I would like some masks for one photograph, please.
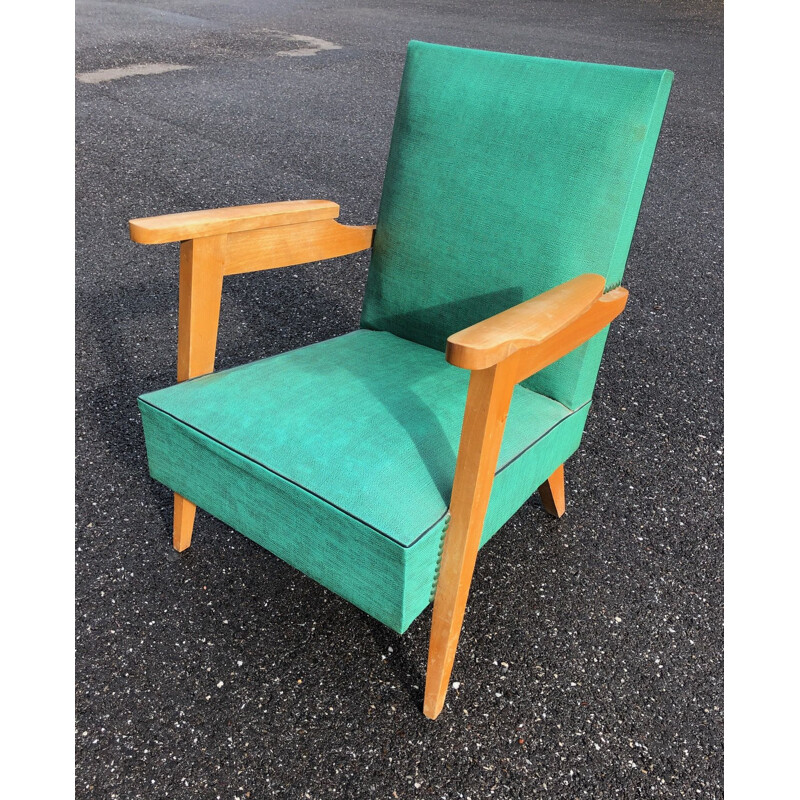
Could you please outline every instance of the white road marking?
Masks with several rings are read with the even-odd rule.
[[[279,35],[287,41],[300,42],[310,46],[306,47],[278,52],[274,55],[294,57],[312,56],[322,51],[329,50],[342,49],[342,46],[326,40],[310,36],[295,34],[290,34],[283,31],[272,30],[266,29],[265,32]]]
[[[134,64],[123,67],[97,70],[88,72],[78,73],[76,77],[79,82],[94,84],[137,75],[148,75],[159,74],[179,70],[193,69],[191,66],[165,63],[152,63],[148,64]]]

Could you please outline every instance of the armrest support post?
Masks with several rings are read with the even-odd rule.
[[[179,382],[208,373],[213,372],[220,311],[222,286],[225,263],[225,234],[181,242],[180,259],[178,326],[178,361],[177,378]]]
[[[146,245],[180,241],[180,274],[178,352],[178,382],[213,372],[220,311],[223,276],[302,264],[351,254],[371,248],[375,225],[349,226],[338,224],[339,205],[328,200],[300,200],[172,214],[131,220],[129,224],[132,240]]]

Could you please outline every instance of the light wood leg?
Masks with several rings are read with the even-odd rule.
[[[217,235],[181,242],[180,255],[178,342],[178,359],[177,378],[179,382],[208,373],[213,372],[220,310],[222,285],[226,254],[226,235]],[[173,546],[179,553],[190,547],[196,511],[196,505],[175,492],[174,497]]]
[[[451,501],[451,520],[446,534],[434,603],[423,711],[428,718],[435,719],[443,708],[460,633],[500,448],[514,384],[507,361],[487,369],[473,371],[471,375],[460,442]]]
[[[192,503],[175,492],[174,500],[173,548],[180,553],[190,547],[196,510],[196,506]]]
[[[550,515],[560,518],[565,512],[564,464],[561,464],[546,481],[541,485],[538,490],[543,507]]]

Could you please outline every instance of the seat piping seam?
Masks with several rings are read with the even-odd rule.
[[[451,512],[448,504],[443,513],[427,528],[408,544],[404,544],[385,532],[336,504],[302,484],[284,475],[272,468],[219,440],[171,413],[139,397],[139,401],[156,411],[163,414],[207,439],[214,442],[229,451],[256,465],[302,490],[349,517],[371,529],[403,548],[408,549],[412,547],[441,522]],[[561,419],[495,472],[495,477],[504,470],[568,418],[582,409],[590,400],[572,413]]]

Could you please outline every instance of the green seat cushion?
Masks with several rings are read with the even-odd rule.
[[[447,513],[470,373],[447,364],[441,352],[384,332],[364,330],[144,395],[140,399],[151,475],[398,631],[403,631],[430,600]],[[498,475],[484,532],[484,542],[511,516],[545,478],[578,447],[588,405],[575,414],[560,403],[519,386],[514,393],[498,465]]]
[[[362,316],[362,327],[386,331],[442,351],[449,335],[585,272],[603,275],[609,288],[620,283],[673,77],[670,71],[601,65],[464,49],[412,41],[409,45],[385,177]],[[605,341],[606,332],[527,381],[526,386],[576,409],[591,396]]]
[[[403,546],[409,546],[444,517],[448,507],[465,404],[469,373],[448,364],[441,353],[385,332],[361,331],[143,395],[141,400],[273,472]],[[515,391],[498,464],[507,464],[570,412],[559,403],[519,387]]]

